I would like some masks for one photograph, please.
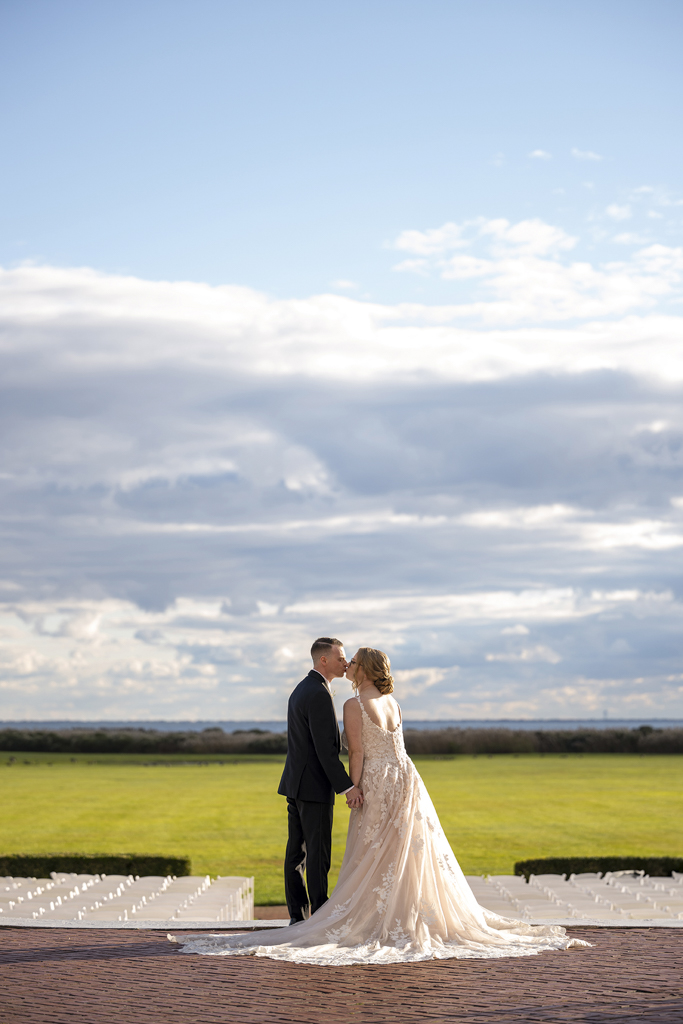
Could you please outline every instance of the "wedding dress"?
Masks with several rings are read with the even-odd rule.
[[[182,952],[222,956],[248,954],[299,963],[333,966],[359,964],[412,962],[432,959],[517,957],[590,944],[570,937],[561,926],[534,926],[504,918],[479,906],[450,847],[422,779],[406,753],[401,725],[391,732],[374,723],[361,704],[364,759],[361,784],[365,799],[362,807],[351,812],[345,853],[336,887],[329,901],[307,920],[277,932],[181,937]]]

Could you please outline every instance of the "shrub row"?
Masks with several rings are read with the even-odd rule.
[[[189,858],[179,857],[128,854],[118,855],[96,854],[64,854],[43,855],[0,855],[0,876],[47,878],[51,872],[70,872],[83,874],[181,876],[191,875],[191,864]]]
[[[655,729],[647,725],[631,729],[518,730],[502,728],[407,729],[405,733],[406,747],[410,755],[427,754],[443,755],[454,754],[482,755],[535,753],[539,754],[582,753],[683,754],[683,728]],[[150,729],[130,728],[73,729],[33,730],[11,729],[0,730],[0,750],[12,752],[160,754],[285,754],[287,749],[287,733],[272,733],[261,730],[239,731],[227,734],[217,727],[199,732],[163,732]]]
[[[556,857],[524,860],[515,863],[514,871],[515,875],[524,875],[528,881],[530,874],[557,874],[604,873],[608,871],[643,871],[648,875],[658,877],[671,876],[673,872],[683,872],[683,857],[672,857],[605,856],[603,857]]]
[[[198,732],[165,732],[148,729],[123,729],[113,728],[89,729],[73,728],[56,730],[33,730],[11,729],[0,730],[0,750],[9,751],[84,754],[120,753],[139,754],[285,754],[287,750],[286,734],[271,733],[261,730],[226,733],[220,728],[208,729]]]
[[[677,754],[683,753],[683,728],[654,729],[648,725],[635,728],[552,730],[518,730],[502,728],[453,728],[438,730],[406,730],[405,741],[408,754],[460,754],[479,755],[535,753],[539,754],[580,753]]]

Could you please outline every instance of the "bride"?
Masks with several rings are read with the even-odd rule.
[[[199,936],[178,939],[184,951],[209,955],[255,955],[280,960],[329,966],[377,963],[397,963],[431,959],[516,957],[589,944],[569,937],[563,927],[533,926],[499,916],[479,906],[449,845],[429,795],[404,746],[400,707],[392,696],[393,686],[389,660],[382,651],[360,647],[346,670],[356,695],[344,704],[344,734],[349,753],[349,772],[352,782],[364,792],[363,805],[351,811],[345,853],[336,887],[329,900],[307,920],[290,926],[285,932]]]

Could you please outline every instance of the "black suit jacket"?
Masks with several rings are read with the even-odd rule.
[[[316,670],[311,670],[306,678],[300,682],[290,696],[288,707],[288,748],[285,766],[278,790],[279,794],[296,799],[328,803],[334,803],[336,793],[344,792],[352,786],[351,780],[339,758],[341,739],[332,697],[322,676]]]

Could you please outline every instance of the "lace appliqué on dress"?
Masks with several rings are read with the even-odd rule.
[[[420,900],[419,915],[422,921],[429,926],[432,926],[436,924],[436,909],[434,903],[423,898]]]
[[[349,907],[352,901],[352,896],[348,900],[343,903],[334,906],[330,913],[330,920],[336,920],[346,915]]]
[[[325,931],[325,935],[329,942],[334,943],[339,943],[351,933],[352,927],[352,921],[350,921],[336,929],[329,929]]]
[[[382,885],[377,887],[373,888],[373,892],[378,893],[376,904],[377,911],[382,915],[386,909],[387,902],[393,886],[395,878],[395,864],[390,864],[387,872],[382,875]]]
[[[410,942],[410,937],[403,929],[400,920],[396,919],[395,927],[388,932],[389,937],[397,947],[401,948]]]
[[[411,838],[410,845],[410,851],[413,856],[417,856],[424,848],[424,840],[421,835],[415,835]]]

